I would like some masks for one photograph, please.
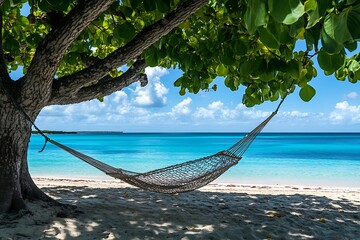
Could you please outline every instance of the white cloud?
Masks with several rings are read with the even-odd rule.
[[[160,80],[160,78],[169,73],[165,68],[157,67],[152,68],[148,67],[145,69],[145,73],[147,74],[149,82],[147,86],[141,87],[139,83],[133,92],[134,96],[133,102],[135,106],[142,107],[160,107],[166,105],[167,101],[167,95],[169,91]]]
[[[215,118],[215,114],[220,114],[219,108],[224,105],[223,104],[221,101],[216,101],[211,103],[206,107],[199,107],[197,108],[195,114],[194,112],[194,117],[197,119],[213,119]]]
[[[139,89],[136,91],[136,95],[137,95],[134,100],[134,103],[139,106],[145,107],[148,106],[152,106],[154,103],[151,92],[151,89],[149,88],[145,88],[147,89]]]
[[[169,73],[168,70],[162,67],[147,67],[145,70],[145,72],[147,76],[149,79],[160,80],[160,78]]]
[[[264,111],[251,109],[249,110],[244,110],[243,112],[246,117],[250,119],[255,119],[264,118],[268,117],[271,113],[271,112]]]
[[[236,118],[239,116],[240,112],[239,110],[243,108],[242,104],[237,105],[234,109],[231,109],[225,106],[223,102],[219,101],[215,101],[211,103],[206,107],[198,107],[193,115],[195,119],[217,119],[217,121],[221,120],[222,122],[227,120],[231,120]]]
[[[347,94],[346,93],[346,97],[350,99],[356,99],[358,95],[357,92],[351,92]]]
[[[127,102],[128,98],[127,94],[126,93],[122,91],[117,91],[119,92],[115,92],[113,95],[113,102],[116,103],[122,103]]]
[[[176,105],[172,108],[172,113],[175,114],[181,114],[185,115],[190,113],[191,111],[190,107],[188,106],[191,104],[192,100],[190,97],[188,97]]]
[[[224,104],[220,101],[215,101],[208,105],[209,109],[216,110],[214,111],[218,110],[221,110],[223,108]]]
[[[297,110],[292,110],[294,111],[283,112],[282,114],[287,117],[300,118],[305,118],[309,116],[310,114],[307,112],[301,112]]]
[[[335,105],[335,110],[330,113],[329,117],[332,123],[337,124],[343,123],[360,124],[360,105],[351,105],[346,101],[342,101],[344,102],[340,102]]]
[[[214,119],[214,115],[215,111],[213,111],[213,110],[202,107],[198,107],[196,113],[195,111],[194,117],[198,119]]]

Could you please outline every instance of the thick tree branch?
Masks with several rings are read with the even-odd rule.
[[[52,82],[60,62],[66,50],[70,45],[92,21],[96,19],[98,15],[110,7],[114,0],[88,0],[86,1],[79,1],[79,4],[66,15],[56,27],[54,27],[37,48],[27,73],[24,79],[24,86],[22,92],[22,103],[24,107],[33,107],[38,108],[46,104],[46,102],[50,96]]]
[[[11,82],[11,79],[9,75],[5,61],[3,49],[3,38],[2,34],[3,24],[3,13],[4,12],[0,11],[0,83],[2,83],[5,85],[6,85]],[[1,5],[3,3],[1,2],[0,2]]]
[[[68,76],[63,77],[54,82],[53,91],[66,92],[73,91],[77,89],[81,89],[84,85],[94,82],[102,78],[112,70],[117,68],[138,57],[145,50],[176,27],[209,1],[206,0],[188,0],[181,5],[162,19],[152,25],[145,28],[131,41],[124,46],[116,50],[105,58],[94,64],[78,72]]]
[[[77,91],[72,94],[68,94],[64,95],[61,92],[57,91],[52,92],[52,95],[48,105],[62,105],[78,103],[85,101],[94,99],[99,97],[103,97],[109,95],[114,92],[122,89],[137,81],[140,81],[141,86],[145,86],[148,81],[146,75],[141,73],[145,69],[146,65],[144,60],[138,60],[123,74],[121,76],[113,78],[108,75],[99,80],[96,84],[86,87],[84,87]]]

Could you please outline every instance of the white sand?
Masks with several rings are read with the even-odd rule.
[[[47,193],[62,203],[74,204],[78,207],[73,210],[51,207],[47,203],[28,202],[29,209],[33,214],[26,214],[20,218],[0,216],[0,239],[155,239],[264,239],[268,238],[277,239],[360,239],[360,189],[302,188],[298,188],[286,186],[258,186],[210,185],[197,191],[175,195],[169,195],[146,192],[116,181],[69,180],[62,179],[36,179],[37,184]]]

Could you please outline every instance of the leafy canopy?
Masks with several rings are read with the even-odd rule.
[[[216,89],[212,82],[215,77],[223,75],[225,85],[232,90],[237,90],[241,85],[247,87],[242,102],[250,107],[268,100],[273,101],[284,95],[292,82],[301,88],[299,95],[305,101],[310,101],[317,91],[308,83],[318,75],[313,63],[315,58],[326,75],[334,75],[339,80],[347,80],[354,83],[360,80],[360,54],[355,52],[360,38],[360,1],[356,0],[219,0],[209,0],[209,4],[204,7],[168,35],[146,50],[142,55],[148,66],[178,67],[184,72],[183,76],[176,80],[174,85],[180,88],[180,94],[184,96],[185,92],[197,93],[201,90]],[[180,4],[180,0],[124,0],[115,2],[110,9],[96,19],[72,44],[62,61],[57,73],[59,77],[79,71],[98,59],[103,58],[116,49],[127,44],[143,29],[157,21]],[[1,8],[3,15],[3,48],[8,69],[13,72],[21,65],[25,74],[37,47],[52,27],[61,24],[62,17],[74,7],[74,2],[69,0],[60,1],[56,0],[5,0]],[[306,49],[299,50],[295,48],[297,41],[305,41]],[[30,8],[30,13],[26,16],[21,14],[24,4]],[[123,73],[115,68],[110,75],[115,76]]]

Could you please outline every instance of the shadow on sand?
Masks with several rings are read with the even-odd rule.
[[[289,195],[279,194],[275,195],[244,193],[227,193],[198,191],[175,195],[168,195],[145,192],[141,190],[132,188],[97,188],[66,186],[59,187],[44,187],[43,190],[63,203],[73,204],[78,207],[74,210],[64,210],[58,207],[51,207],[45,203],[28,203],[32,214],[13,219],[3,217],[0,221],[0,239],[109,239],[264,239],[268,238],[279,239],[353,239],[360,238],[360,201],[350,201],[344,198],[335,200],[322,196],[293,194]]]

